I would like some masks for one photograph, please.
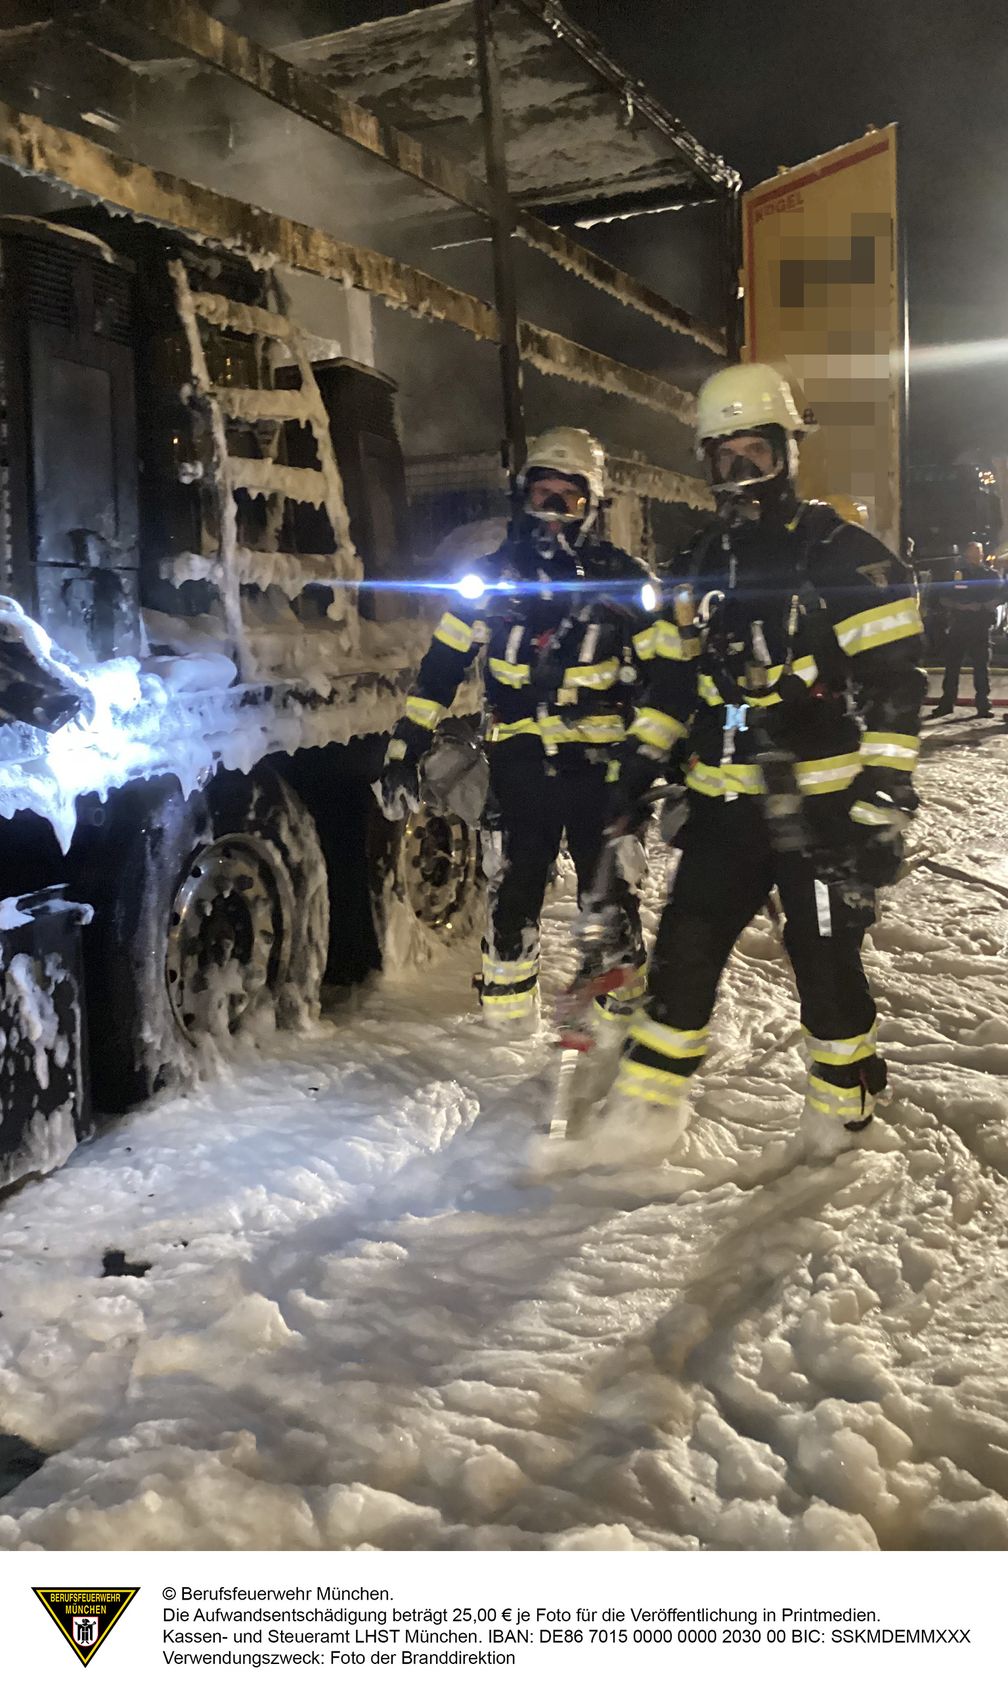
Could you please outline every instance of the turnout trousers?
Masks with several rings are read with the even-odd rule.
[[[548,764],[537,736],[532,751],[525,751],[526,741],[520,738],[490,750],[493,808],[483,836],[483,863],[488,886],[488,931],[483,946],[481,999],[486,1017],[505,1021],[520,1019],[535,1009],[539,969],[539,922],[544,899],[564,837],[576,870],[579,905],[591,888],[612,810],[612,788],[606,780],[606,763],[593,762],[585,752],[561,752],[556,765]],[[613,897],[620,913],[620,958],[627,963],[642,964],[644,956],[637,898],[622,882]]]
[[[685,1098],[689,1079],[703,1061],[719,980],[736,940],[776,888],[786,920],[782,937],[795,975],[810,1067],[807,1096],[811,1106],[852,1126],[868,1119],[874,1098],[886,1085],[886,1070],[874,1047],[876,1010],[861,963],[861,947],[868,916],[844,905],[839,886],[816,878],[813,866],[799,855],[776,855],[768,842],[761,809],[756,799],[711,800],[693,798],[690,817],[680,838],[682,856],[659,927],[643,1012],[632,1021],[619,1068],[616,1091],[641,1102],[675,1107]]]

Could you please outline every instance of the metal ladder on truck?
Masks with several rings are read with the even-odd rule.
[[[241,678],[251,679],[257,673],[242,619],[241,586],[278,587],[291,598],[309,584],[322,581],[332,587],[335,606],[329,609],[348,657],[357,653],[359,633],[355,586],[364,572],[353,543],[340,473],[332,447],[328,417],[298,325],[290,318],[280,282],[271,277],[268,288],[276,307],[255,306],[210,292],[194,290],[184,260],[169,261],[179,316],[187,337],[192,375],[190,401],[205,412],[213,450],[212,478],[220,499],[220,540],[214,576]],[[301,389],[227,387],[215,383],[209,371],[203,325],[252,334],[264,344],[263,354],[270,372],[280,365],[297,365]],[[282,553],[267,546],[277,543],[287,501],[309,504],[325,511],[336,547],[326,555]],[[266,549],[252,548],[239,544],[237,494],[242,492],[267,499]],[[276,459],[284,428],[290,422],[309,429],[319,468],[293,467]],[[255,458],[233,455],[228,442],[228,428],[247,425],[257,430],[263,454]],[[289,353],[288,364],[271,359],[278,346]]]

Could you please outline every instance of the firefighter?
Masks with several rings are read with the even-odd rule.
[[[658,594],[646,567],[601,537],[605,462],[602,446],[584,429],[558,426],[533,440],[519,478],[520,513],[504,544],[460,578],[457,597],[442,617],[388,747],[379,789],[385,815],[396,818],[416,809],[421,797],[421,764],[468,668],[484,652],[485,739],[490,771],[490,800],[482,838],[489,916],[478,985],[484,1019],[516,1035],[533,1032],[538,1026],[539,922],[544,896],[564,834],[576,869],[579,901],[589,889],[612,810],[612,781],[639,677],[635,640],[649,630]],[[624,964],[642,965],[643,953],[637,901],[630,883],[618,882],[616,952]],[[603,1008],[618,1026],[643,992],[643,973]]]
[[[866,1126],[888,1078],[876,1044],[876,1010],[861,963],[862,935],[874,916],[874,890],[895,881],[902,863],[902,835],[918,802],[912,785],[926,677],[919,667],[921,623],[908,571],[877,539],[826,504],[800,502],[794,490],[800,441],[806,429],[788,386],[772,367],[756,364],[730,367],[707,380],[698,396],[698,445],[719,511],[675,568],[681,586],[639,646],[654,653],[649,689],[630,730],[618,784],[624,813],[659,775],[684,778],[682,854],[652,956],[646,1003],[629,1028],[612,1091],[595,1130],[615,1138],[649,1121],[667,1137],[685,1128],[690,1079],[704,1058],[719,979],[738,936],[776,889],[785,921],[783,936],[796,979],[809,1068],[806,1105],[834,1138]]]

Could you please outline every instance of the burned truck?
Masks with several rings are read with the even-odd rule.
[[[257,1025],[293,1025],[318,1012],[323,982],[345,986],[404,952],[431,953],[466,928],[477,898],[476,832],[431,803],[401,832],[381,819],[370,788],[446,586],[464,558],[502,535],[526,433],[567,418],[591,426],[612,448],[612,535],[655,562],[692,526],[709,499],[691,470],[691,392],[732,343],[736,179],[551,4],[457,0],[378,24],[266,49],[183,1],[74,7],[19,0],[0,51],[0,1186],[63,1160],[92,1119],[192,1078],[205,1046]],[[659,286],[667,269],[690,308],[673,305]]]

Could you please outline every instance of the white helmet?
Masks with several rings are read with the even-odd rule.
[[[530,441],[524,463],[519,475],[519,482],[523,487],[531,468],[544,468],[579,477],[586,481],[591,496],[599,503],[604,495],[605,469],[605,452],[599,441],[585,429],[573,427],[555,427],[545,431]]]
[[[585,429],[572,427],[557,427],[545,430],[529,443],[525,460],[518,476],[518,492],[525,492],[530,472],[535,469],[547,470],[582,481],[587,489],[587,502],[584,512],[577,520],[576,537],[569,542],[576,545],[581,543],[593,525],[605,496],[605,452],[600,442]]]
[[[789,436],[810,430],[797,408],[790,387],[775,368],[765,363],[736,364],[713,375],[701,386],[697,399],[697,456],[702,459],[704,445],[708,440],[726,437],[772,424],[782,428]]]

